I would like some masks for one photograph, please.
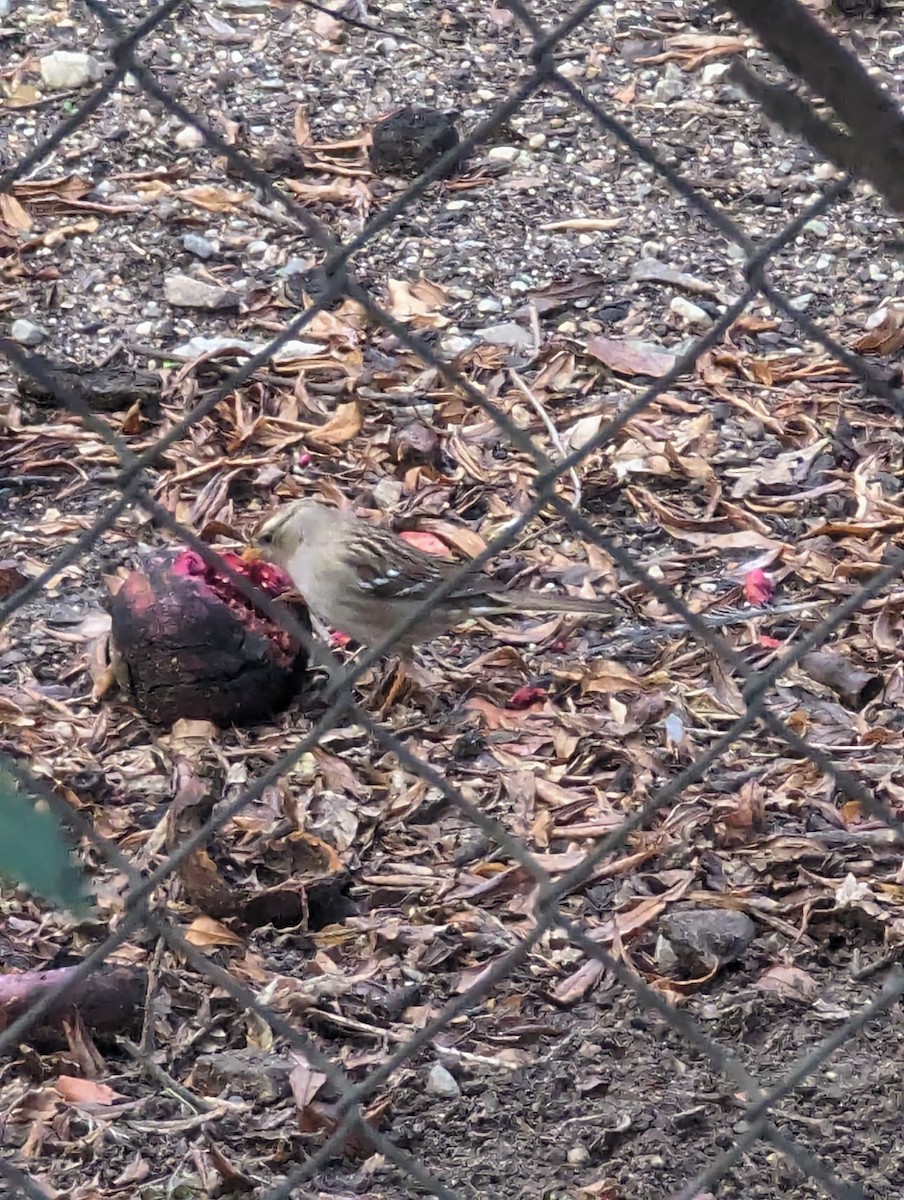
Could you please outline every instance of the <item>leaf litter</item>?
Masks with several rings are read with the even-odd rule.
[[[359,276],[391,313],[428,337],[552,459],[587,442],[687,348],[687,333],[670,301],[686,294],[711,318],[744,287],[736,259],[649,174],[628,168],[579,113],[553,95],[532,98],[515,119],[505,157],[478,150],[460,178],[436,186],[355,259]],[[181,865],[159,895],[189,942],[305,1031],[359,1080],[531,932],[535,881],[350,720],[335,729]],[[723,341],[580,466],[582,512],[700,614],[774,607],[776,612],[720,629],[752,669],[761,669],[876,571],[902,531],[900,421],[782,315],[756,301]],[[869,968],[895,954],[903,933],[900,852],[889,832],[768,732],[756,728],[564,899],[566,914],[769,1083],[876,992]],[[127,90],[69,143],[86,151],[85,172],[42,171],[1,199],[2,311],[51,328],[50,355],[80,368],[127,367],[156,376],[160,404],[104,413],[136,452],[145,449],[317,293],[316,254],[249,189]],[[560,934],[548,934],[492,993],[396,1072],[367,1106],[373,1122],[463,1194],[655,1196],[677,1189],[719,1152],[725,1111],[743,1117],[743,1103],[697,1053]],[[611,646],[612,625],[559,618],[470,624],[423,650],[430,685],[414,685],[385,719],[409,748],[518,837],[556,881],[745,711],[740,682],[683,629]],[[156,498],[219,549],[233,552],[272,504],[317,491],[385,515],[420,548],[457,557],[478,554],[529,502],[535,469],[482,414],[348,300],[317,316],[287,356],[272,359],[170,448],[154,468]],[[142,1049],[136,1059],[117,1036],[68,1021],[3,1068],[0,1105],[16,1161],[56,1196],[264,1189],[336,1129],[336,1093],[314,1066],[148,935],[126,941],[116,964],[149,971]],[[90,555],[66,567],[0,633],[0,737],[140,870],[149,871],[288,750],[323,709],[315,679],[282,718],[244,731],[191,722],[153,729],[113,692],[94,651],[108,597],[162,536],[131,508]],[[233,12],[180,26],[181,87],[216,99],[219,125],[343,238],[399,192],[367,167],[368,127],[397,104],[420,102],[424,78],[472,125],[518,78],[510,13],[467,4],[438,18],[440,51],[399,80],[380,35],[335,28],[298,7],[287,14]],[[605,86],[624,117],[756,239],[773,234],[827,178],[810,155],[767,128],[719,74],[732,55],[759,52],[724,24],[702,29],[625,4],[600,11],[574,39],[573,79]],[[792,726],[902,813],[900,636],[904,591],[896,586],[867,604],[824,648],[779,679],[771,703]],[[0,374],[0,495],[12,518],[3,529],[2,591],[14,595],[115,496],[116,457],[97,436]],[[842,343],[896,371],[903,272],[881,249],[892,226],[875,199],[858,189],[777,257],[771,277]],[[895,1025],[837,1051],[846,1117],[832,1138],[838,1171],[884,1195],[904,1184],[892,1147],[901,1054]],[[503,580],[611,598],[618,627],[663,626],[673,616],[601,551],[547,515],[492,565]],[[6,895],[0,954],[10,977],[85,953],[125,914],[126,880],[85,847],[96,891],[95,924],[76,928],[16,892]],[[33,109],[29,63],[55,13],[29,4],[21,60],[4,69],[4,142],[22,154],[62,116],[61,102]],[[410,1185],[354,1133],[316,1181],[317,1193],[410,1196]],[[711,932],[723,914],[745,914],[756,930],[737,955],[685,960],[662,947],[668,917],[688,910]],[[819,1075],[785,1100],[778,1122],[816,1154],[827,1152],[814,1127],[838,1106],[838,1084]],[[164,277],[187,273],[240,297],[238,310],[199,311],[166,304]],[[774,1165],[757,1146],[727,1177],[751,1197],[775,1195]],[[900,74],[889,19],[857,30],[870,60]],[[383,667],[361,679],[357,698],[373,711],[383,698]],[[305,104],[292,99],[287,48],[305,60]],[[103,171],[90,139],[120,121],[130,137],[105,142]],[[426,1081],[440,1062],[459,1090],[432,1096]],[[84,1159],[102,1139],[106,1152],[86,1185]],[[169,60],[174,33],[157,31],[152,45]],[[468,53],[467,86],[456,80],[455,57]],[[422,14],[403,16],[431,44]],[[819,1194],[795,1175],[795,1195]]]

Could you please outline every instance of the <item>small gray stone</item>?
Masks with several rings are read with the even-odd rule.
[[[806,310],[815,298],[813,293],[804,293],[789,300],[789,306],[796,311],[802,312]]]
[[[482,314],[490,314],[502,312],[502,305],[500,301],[494,297],[485,297],[478,302],[476,306],[478,312]]]
[[[42,80],[48,89],[58,90],[79,88],[103,78],[104,68],[100,62],[87,53],[76,51],[57,50],[41,58],[39,63]]]
[[[164,282],[164,295],[169,304],[178,307],[188,307],[215,310],[239,307],[240,298],[237,292],[231,288],[213,285],[186,275],[178,274],[167,277]]]
[[[654,87],[652,95],[655,102],[666,104],[681,98],[685,93],[687,85],[683,73],[671,63],[667,63],[662,77]]]
[[[212,241],[208,238],[204,238],[198,233],[187,233],[182,235],[182,244],[190,254],[194,254],[195,258],[212,258],[216,252],[216,247]]]
[[[474,344],[474,339],[460,334],[452,334],[444,337],[441,342],[441,350],[445,353],[453,357],[466,352],[472,348]]]
[[[307,272],[311,267],[311,261],[294,257],[286,261],[285,265],[279,268],[276,273],[277,277],[282,278],[288,277],[294,274],[301,274]]]
[[[402,498],[403,485],[400,481],[384,478],[373,487],[373,496],[380,508],[392,512],[397,506]]]
[[[478,336],[490,344],[523,349],[531,348],[534,343],[533,335],[515,322],[503,322],[477,331]]]
[[[713,323],[713,319],[706,311],[683,296],[677,295],[672,298],[669,306],[671,311],[682,320],[685,324],[703,329],[711,327]]]
[[[460,1096],[460,1088],[457,1082],[448,1070],[438,1063],[431,1068],[427,1079],[426,1090],[429,1094],[449,1098]]]
[[[13,340],[24,346],[37,346],[49,336],[47,330],[41,326],[29,320],[23,318],[13,322],[10,331]]]
[[[721,62],[713,62],[704,66],[701,72],[701,80],[704,85],[711,85],[721,81],[729,69],[730,64]]]

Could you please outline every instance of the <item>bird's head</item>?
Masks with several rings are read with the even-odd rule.
[[[262,523],[252,537],[251,545],[264,558],[284,567],[305,544],[318,544],[330,538],[337,521],[342,518],[338,512],[312,499],[303,499],[286,506]]]

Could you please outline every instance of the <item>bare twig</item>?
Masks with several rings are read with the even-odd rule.
[[[563,460],[567,457],[567,451],[555,426],[540,402],[517,371],[510,369],[509,374],[512,381],[523,394],[543,423],[554,446]],[[575,468],[571,466],[568,470],[573,486],[573,497],[572,502],[575,508],[579,508],[581,503],[581,485],[579,477]]]

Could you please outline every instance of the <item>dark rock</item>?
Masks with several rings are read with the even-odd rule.
[[[459,136],[454,124],[455,113],[442,113],[431,108],[406,106],[394,114],[377,123],[372,130],[372,144],[369,151],[371,167],[377,173],[406,176],[416,176],[427,170],[445,153],[459,144]]]
[[[279,1054],[269,1054],[253,1048],[242,1048],[198,1055],[191,1077],[192,1086],[203,1095],[235,1094],[244,1095],[264,1103],[271,1103],[288,1097],[291,1091],[289,1078],[293,1063]]]
[[[659,924],[660,933],[669,943],[680,964],[694,974],[703,973],[741,958],[756,933],[756,925],[746,914],[731,909],[679,907],[663,916]]]

